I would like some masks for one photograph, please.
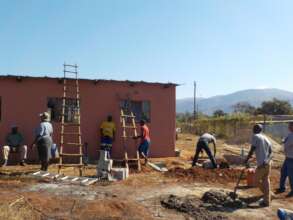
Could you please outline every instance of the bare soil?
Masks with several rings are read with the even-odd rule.
[[[181,150],[181,156],[176,158],[152,159],[152,161],[164,161],[169,169],[167,173],[160,173],[153,170],[149,167],[144,167],[141,173],[132,172],[128,180],[121,182],[100,182],[91,186],[66,185],[42,179],[33,178],[30,174],[38,170],[39,165],[29,165],[25,167],[15,166],[9,166],[5,168],[0,168],[0,219],[16,220],[25,219],[114,219],[124,219],[128,220],[137,219],[179,219],[199,219],[198,215],[205,219],[212,219],[218,216],[230,219],[276,219],[276,212],[278,208],[293,209],[293,199],[284,198],[286,194],[277,195],[270,208],[258,208],[260,207],[238,209],[228,212],[207,212],[201,209],[197,212],[190,211],[182,212],[182,207],[178,209],[169,209],[160,202],[172,195],[182,198],[194,198],[187,203],[197,210],[198,206],[196,201],[200,200],[205,192],[220,189],[233,190],[242,167],[232,163],[229,169],[218,169],[212,170],[200,168],[191,168],[191,161],[194,151],[197,137],[186,134],[180,134],[177,143],[177,148]],[[241,149],[239,145],[229,145],[223,140],[219,140],[218,145],[217,161],[224,160],[224,155],[228,154],[238,157]],[[283,156],[281,152],[275,151],[276,157],[271,179],[273,189],[277,188],[279,179],[279,169]],[[257,188],[247,188],[245,178],[241,182],[240,196],[248,198],[262,195]],[[95,176],[95,166],[88,166],[85,171],[85,176]],[[62,171],[67,175],[78,175],[78,170],[68,168]],[[50,166],[50,172],[57,172],[56,166]],[[249,150],[246,144],[244,149]],[[202,159],[207,159],[204,154]]]

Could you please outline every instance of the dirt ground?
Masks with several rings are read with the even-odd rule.
[[[194,153],[194,147],[197,137],[185,134],[180,134],[176,146],[181,152],[181,156],[174,158],[155,159],[151,161],[164,161],[169,171],[165,173],[155,171],[148,167],[144,167],[141,173],[133,172],[126,181],[116,182],[100,182],[90,186],[67,185],[33,177],[29,174],[39,170],[39,165],[27,165],[26,167],[10,166],[0,169],[0,219],[16,220],[25,219],[97,219],[111,220],[122,219],[132,220],[139,219],[159,219],[163,220],[176,219],[180,220],[191,219],[202,219],[193,214],[174,209],[169,209],[161,205],[161,201],[168,196],[173,195],[181,197],[190,196],[200,199],[205,192],[218,189],[233,190],[242,168],[241,166],[231,164],[230,168],[211,170],[198,167],[190,169],[192,157]],[[276,212],[279,207],[293,210],[293,199],[285,198],[286,193],[277,196],[273,201],[271,208],[261,208],[257,206],[243,209],[238,209],[221,213],[226,219],[276,219]],[[226,144],[225,140],[219,140],[217,152],[217,161],[224,160],[226,154],[237,159],[240,154],[240,146]],[[275,151],[275,159],[271,177],[272,189],[278,188],[279,168],[283,158],[278,146]],[[245,178],[241,183],[240,195],[247,198],[262,195],[257,188],[247,188]],[[95,166],[88,166],[85,171],[85,176],[95,176]],[[67,175],[78,175],[78,171],[72,168],[68,168],[63,171]],[[50,172],[57,172],[56,168],[53,164],[50,168]],[[248,145],[243,145],[246,150],[248,150]]]

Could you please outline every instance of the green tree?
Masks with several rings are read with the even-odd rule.
[[[249,102],[240,102],[236,103],[234,106],[233,104],[234,113],[241,113],[252,114],[250,115],[255,114],[256,108],[248,103]]]
[[[219,109],[215,111],[214,110],[213,116],[216,117],[221,117],[226,115],[226,114],[223,110]]]
[[[291,104],[287,101],[274,98],[273,100],[269,101],[264,101],[261,105],[261,107],[257,109],[257,113],[259,114],[278,115],[287,115],[292,114],[293,111],[292,108]]]

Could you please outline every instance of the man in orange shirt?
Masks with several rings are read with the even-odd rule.
[[[141,138],[141,140],[140,144],[138,148],[138,150],[140,154],[145,160],[145,165],[148,161],[148,156],[150,144],[151,142],[150,137],[150,133],[149,129],[144,120],[142,120],[140,121],[141,131],[141,135],[138,136],[133,138],[136,139]]]

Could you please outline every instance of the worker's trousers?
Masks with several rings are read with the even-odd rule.
[[[20,154],[20,160],[22,161],[26,159],[27,157],[27,147],[26,145],[22,145],[18,147],[12,147],[5,145],[7,146],[3,146],[2,151],[2,156],[4,160],[8,160],[8,159],[10,152],[10,151],[14,151]]]
[[[256,172],[256,178],[259,189],[261,190],[264,195],[264,202],[266,205],[270,205],[271,201],[271,195],[270,182],[271,164],[270,162],[269,164],[257,167]]]
[[[286,161],[284,161],[281,169],[280,182],[279,188],[280,190],[284,190],[285,192],[286,180],[288,176],[287,167],[287,159],[284,160]]]
[[[293,158],[286,158],[285,162],[286,164],[286,175],[288,175],[290,184],[291,192],[293,192]]]
[[[215,159],[211,152],[207,142],[203,141],[199,141],[197,144],[196,150],[193,160],[192,166],[195,166],[198,160],[200,152],[203,150],[205,151],[211,161],[211,162],[213,166],[213,168],[217,168],[216,160]]]

